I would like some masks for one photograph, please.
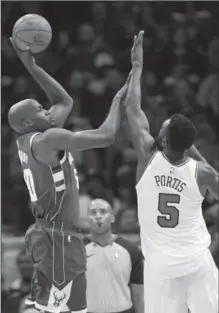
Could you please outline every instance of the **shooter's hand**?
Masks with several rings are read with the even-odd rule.
[[[16,52],[23,63],[28,70],[31,71],[33,68],[35,64],[35,60],[32,54],[29,46],[26,47],[26,51],[23,51],[18,48],[17,47],[13,39],[14,38],[10,38],[11,43]]]

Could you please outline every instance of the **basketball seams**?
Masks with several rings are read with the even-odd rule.
[[[18,21],[20,20],[17,21],[13,30],[13,33],[16,34],[16,30],[18,26],[24,22],[26,22],[30,19],[33,19],[33,15],[27,17],[23,17],[19,18],[22,20]]]
[[[36,46],[40,47],[41,46],[42,47],[48,45],[48,43],[44,43],[40,44],[32,43],[29,42],[24,40],[18,36],[16,34],[16,38],[17,38],[21,41],[31,46],[32,44],[32,46]]]
[[[16,37],[18,33],[21,32],[33,31],[40,32],[38,31],[42,32],[46,32],[52,34],[52,32],[48,30],[45,30],[41,29],[43,30],[39,29],[23,29],[22,31],[22,29],[18,31],[17,30]]]
[[[33,14],[28,14],[28,16],[24,16],[19,19],[15,24],[13,30],[12,36],[19,49],[24,50],[26,46],[30,45],[32,53],[37,53],[41,52],[46,49],[46,47],[50,44],[52,37],[52,30],[51,26],[47,20],[43,17],[39,15]],[[36,41],[38,37],[39,41]]]

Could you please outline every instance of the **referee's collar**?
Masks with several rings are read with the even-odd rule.
[[[107,243],[106,244],[102,244],[96,241],[91,238],[91,235],[89,235],[89,238],[91,242],[95,245],[97,245],[101,247],[105,247],[109,245],[111,245],[117,240],[118,236],[114,234],[113,233],[113,238]]]

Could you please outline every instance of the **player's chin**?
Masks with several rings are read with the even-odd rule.
[[[54,118],[51,118],[50,121],[50,128],[55,128],[56,126],[56,122]]]
[[[96,226],[94,227],[96,232],[100,234],[103,233],[104,233],[105,229],[105,225],[103,223],[101,224],[102,223],[98,223],[94,225]]]
[[[47,124],[48,125],[44,125],[41,127],[37,129],[42,132],[43,132],[51,128],[51,126]]]

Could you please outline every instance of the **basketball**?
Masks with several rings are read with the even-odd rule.
[[[41,52],[47,48],[51,41],[52,37],[52,30],[50,25],[46,19],[39,15],[33,14],[28,14],[18,19],[13,28],[12,37],[18,49],[25,51],[26,47],[29,46],[32,53],[36,54],[37,53]]]

